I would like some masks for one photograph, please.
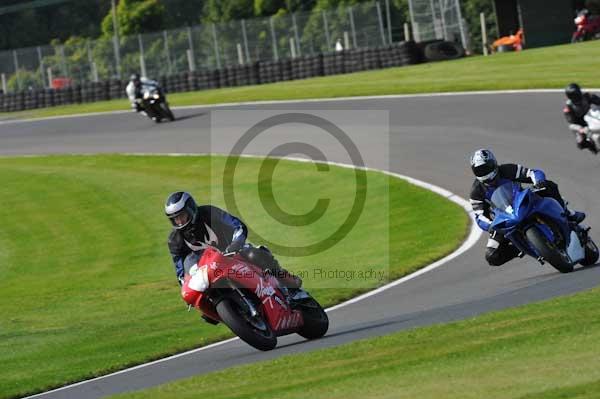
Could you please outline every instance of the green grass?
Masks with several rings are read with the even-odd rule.
[[[329,349],[282,357],[275,360],[231,368],[221,371],[174,382],[143,391],[112,397],[122,399],[151,398],[156,399],[179,398],[196,398],[200,394],[211,399],[232,398],[366,399],[370,398],[445,399],[523,399],[600,398],[600,288],[585,293],[489,314],[465,321],[416,329],[382,337],[359,341]]]
[[[172,106],[210,104],[266,100],[281,100],[354,96],[460,91],[518,89],[562,88],[572,81],[578,82],[584,87],[594,87],[598,85],[597,70],[597,61],[600,56],[600,41],[528,50],[517,53],[502,53],[487,57],[477,56],[458,60],[379,70],[271,84],[173,94],[168,96]],[[7,117],[38,117],[130,109],[126,100],[104,102],[51,108],[3,115]]]
[[[48,389],[196,347],[231,336],[224,326],[211,326],[201,321],[197,312],[188,313],[181,299],[166,245],[169,223],[163,215],[162,204],[168,193],[186,187],[201,200],[223,206],[220,174],[226,158],[103,155],[0,158],[0,196],[3,202],[0,208],[0,355],[0,398],[13,397]],[[326,280],[309,275],[312,268],[354,270],[374,268],[392,278],[408,273],[452,251],[466,235],[468,219],[460,207],[432,193],[379,173],[369,172],[367,176],[367,204],[354,229],[336,246],[320,254],[302,258],[280,257],[282,264],[297,272],[307,271],[306,286],[323,304],[330,305],[384,282],[373,279],[364,281]],[[311,209],[317,198],[331,198],[330,209],[321,220],[307,227],[292,231],[268,217],[257,198],[257,172],[263,160],[241,158],[235,180],[236,195],[242,218],[268,240],[285,237],[286,243],[306,243],[321,240],[346,216],[354,191],[354,171],[333,166],[328,172],[317,172],[312,164],[281,161],[275,170],[273,187],[278,205],[288,212],[303,213]]]

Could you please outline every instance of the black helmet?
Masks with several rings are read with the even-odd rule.
[[[471,156],[470,163],[472,170],[474,174],[478,180],[484,183],[488,183],[494,180],[498,173],[498,165],[496,159],[494,155],[490,150],[484,149],[479,149]]]
[[[197,205],[193,198],[189,193],[180,191],[171,194],[167,199],[165,205],[165,214],[170,220],[175,229],[182,229],[191,224],[195,221],[197,213]]]
[[[570,83],[565,89],[565,96],[575,104],[580,104],[582,100],[583,96],[581,89],[579,85],[575,83]]]
[[[130,77],[130,81],[134,83],[135,86],[138,86],[141,82],[141,78],[139,74],[137,73],[133,73]]]

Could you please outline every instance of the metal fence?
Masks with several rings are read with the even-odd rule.
[[[459,0],[409,0],[409,4],[414,38],[417,42],[439,39],[461,43],[464,49],[469,47],[468,36],[466,29],[467,25],[462,16]]]
[[[0,52],[0,73],[2,80],[2,88],[6,93],[38,88],[47,88],[63,79],[70,85],[126,77],[135,70],[151,77],[167,76],[189,71],[219,69],[230,66],[246,65],[257,61],[276,60],[331,52],[341,47],[347,49],[366,48],[391,44],[394,36],[398,41],[405,38],[397,32],[405,21],[390,21],[390,0],[382,0],[333,9],[203,25],[132,36],[91,40],[82,38],[73,38],[63,43]]]

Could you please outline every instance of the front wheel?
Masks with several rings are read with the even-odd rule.
[[[544,234],[536,227],[532,227],[525,232],[527,238],[536,249],[540,256],[541,256],[561,273],[568,273],[573,271],[573,265],[569,262],[565,253],[555,246],[556,245],[548,240]]]
[[[215,308],[217,312],[224,324],[228,326],[240,339],[257,349],[264,351],[272,350],[277,345],[277,338],[269,326],[264,318],[260,315],[253,317],[244,309],[231,299],[227,298],[220,301]]]
[[[307,339],[315,339],[320,338],[325,335],[328,330],[329,322],[327,314],[318,302],[315,299],[311,298],[304,301],[299,305],[301,310],[304,322],[303,326],[299,329],[298,334]]]
[[[598,260],[599,256],[599,252],[598,248],[592,239],[588,237],[585,247],[585,255],[584,259],[580,263],[581,265],[586,266],[590,266],[595,264]]]

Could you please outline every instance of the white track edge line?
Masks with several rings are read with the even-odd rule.
[[[473,221],[471,208],[469,202],[463,198],[447,190],[433,184],[407,176],[384,170],[367,167],[357,167],[353,165],[329,161],[323,163],[339,167],[376,172],[395,177],[422,188],[435,193],[461,206],[470,217],[470,232],[466,239],[459,248],[443,258],[408,275],[334,306],[327,308],[325,312],[330,312],[347,306],[380,293],[426,273],[441,266],[464,253],[474,246],[481,236],[482,232]],[[33,398],[68,389],[103,379],[126,373],[149,366],[164,362],[210,349],[239,340],[238,336],[226,340],[217,342],[195,349],[121,370],[105,375],[96,377],[23,398],[24,399]],[[124,155],[141,156],[207,156],[211,155],[220,156],[226,156],[229,154],[189,153],[171,153],[167,154],[151,153],[127,153]],[[291,157],[270,157],[300,162],[315,163],[311,159]],[[266,156],[243,154],[239,156],[249,158],[266,158]]]
[[[564,92],[564,89],[513,89],[509,90],[493,90],[450,92],[419,93],[409,94],[400,94],[365,96],[338,97],[330,98],[318,98],[291,100],[271,100],[223,103],[181,106],[172,107],[173,110],[202,109],[209,109],[253,105],[269,105],[286,104],[318,102],[355,101],[381,99],[391,99],[433,97],[459,96],[501,94],[528,94],[555,93]],[[116,114],[133,113],[129,110],[118,110],[116,111],[108,111],[79,114],[54,116],[35,118],[7,120],[0,120],[0,125],[5,124],[32,122],[60,119],[75,118]],[[588,91],[600,91],[600,88],[589,88]]]

